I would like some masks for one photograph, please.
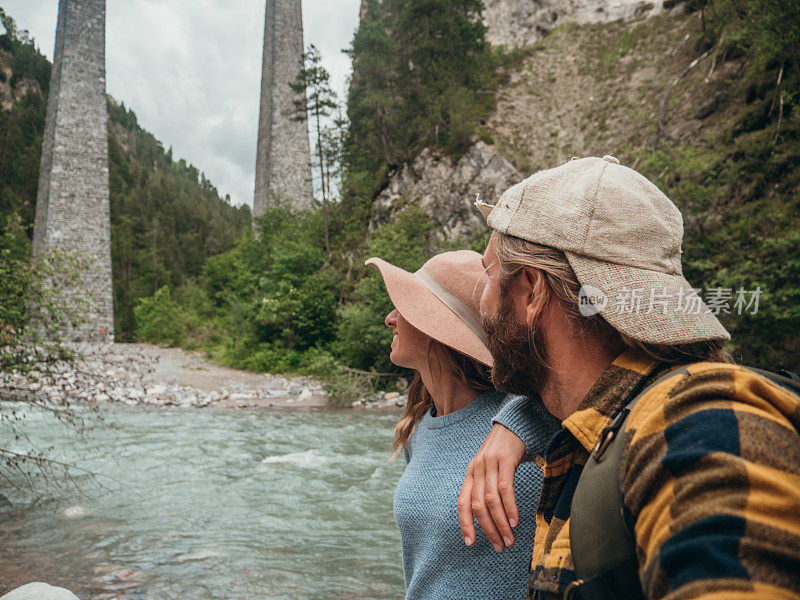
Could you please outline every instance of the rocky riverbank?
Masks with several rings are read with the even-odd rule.
[[[43,394],[55,402],[118,403],[134,406],[169,406],[187,408],[219,407],[232,409],[282,407],[308,408],[326,406],[327,396],[320,382],[310,377],[253,373],[216,365],[205,359],[201,353],[144,344],[79,345],[80,358],[73,362],[53,365],[46,369],[3,374],[4,381],[3,390],[10,395]],[[353,406],[372,408],[395,408],[405,401],[399,394],[381,394],[352,401]]]

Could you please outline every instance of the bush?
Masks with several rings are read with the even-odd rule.
[[[151,297],[139,299],[134,309],[137,326],[137,337],[142,341],[154,343],[167,343],[173,346],[179,346],[183,340],[189,328],[186,307],[182,306],[172,298],[170,286],[164,286]]]
[[[303,372],[322,380],[324,388],[328,396],[328,404],[332,406],[349,406],[355,399],[363,397],[375,392],[387,382],[379,374],[375,374],[350,368],[343,365],[327,352],[319,349],[310,349],[305,356],[305,365]]]
[[[14,344],[27,324],[26,303],[26,296],[31,274],[31,269],[29,260],[30,246],[26,237],[20,232],[15,232],[11,227],[7,227],[0,236],[0,346]]]

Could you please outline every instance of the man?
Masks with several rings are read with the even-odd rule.
[[[800,399],[786,389],[732,362],[726,348],[727,332],[682,275],[680,258],[683,230],[680,212],[651,182],[612,157],[580,159],[536,174],[506,191],[494,207],[478,204],[493,231],[484,259],[489,279],[480,306],[495,363],[493,378],[499,390],[528,395],[498,414],[492,431],[469,466],[458,503],[459,517],[466,545],[474,543],[473,513],[497,550],[513,545],[518,516],[513,491],[514,472],[522,460],[535,458],[544,471],[528,591],[529,598],[560,598],[576,584],[569,533],[571,501],[581,472],[603,431],[622,404],[680,364],[690,365],[645,391],[624,425],[619,481],[625,524],[635,539],[639,579],[646,598],[797,598],[800,587]],[[546,449],[528,449],[516,434],[534,402],[541,402],[563,424]]]

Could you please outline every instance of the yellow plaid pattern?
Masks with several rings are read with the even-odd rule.
[[[642,585],[648,599],[715,598],[800,598],[800,399],[782,387],[740,366],[712,363],[698,363],[651,388],[639,402],[626,423],[620,477],[625,520],[636,539]],[[638,351],[630,350],[619,356],[599,379],[551,443],[544,456],[544,485],[539,507],[528,592],[528,598],[558,598],[575,578],[569,540],[569,513],[576,484],[591,451],[624,397],[639,383],[649,384],[667,371]]]

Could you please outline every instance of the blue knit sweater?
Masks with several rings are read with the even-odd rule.
[[[515,489],[521,524],[515,529],[515,545],[501,553],[496,552],[476,522],[476,543],[469,547],[465,546],[459,527],[456,504],[468,465],[492,428],[492,420],[504,402],[504,395],[492,390],[482,394],[461,410],[439,417],[433,417],[429,411],[418,424],[405,449],[407,467],[397,485],[394,502],[394,512],[401,536],[407,600],[465,600],[469,599],[520,600],[525,597],[534,537],[536,508],[541,489],[542,473],[533,463],[524,463],[516,473]],[[543,450],[548,440],[560,427],[559,421],[543,410],[539,418],[525,419],[526,426],[517,425],[515,432],[525,441],[528,454]]]

